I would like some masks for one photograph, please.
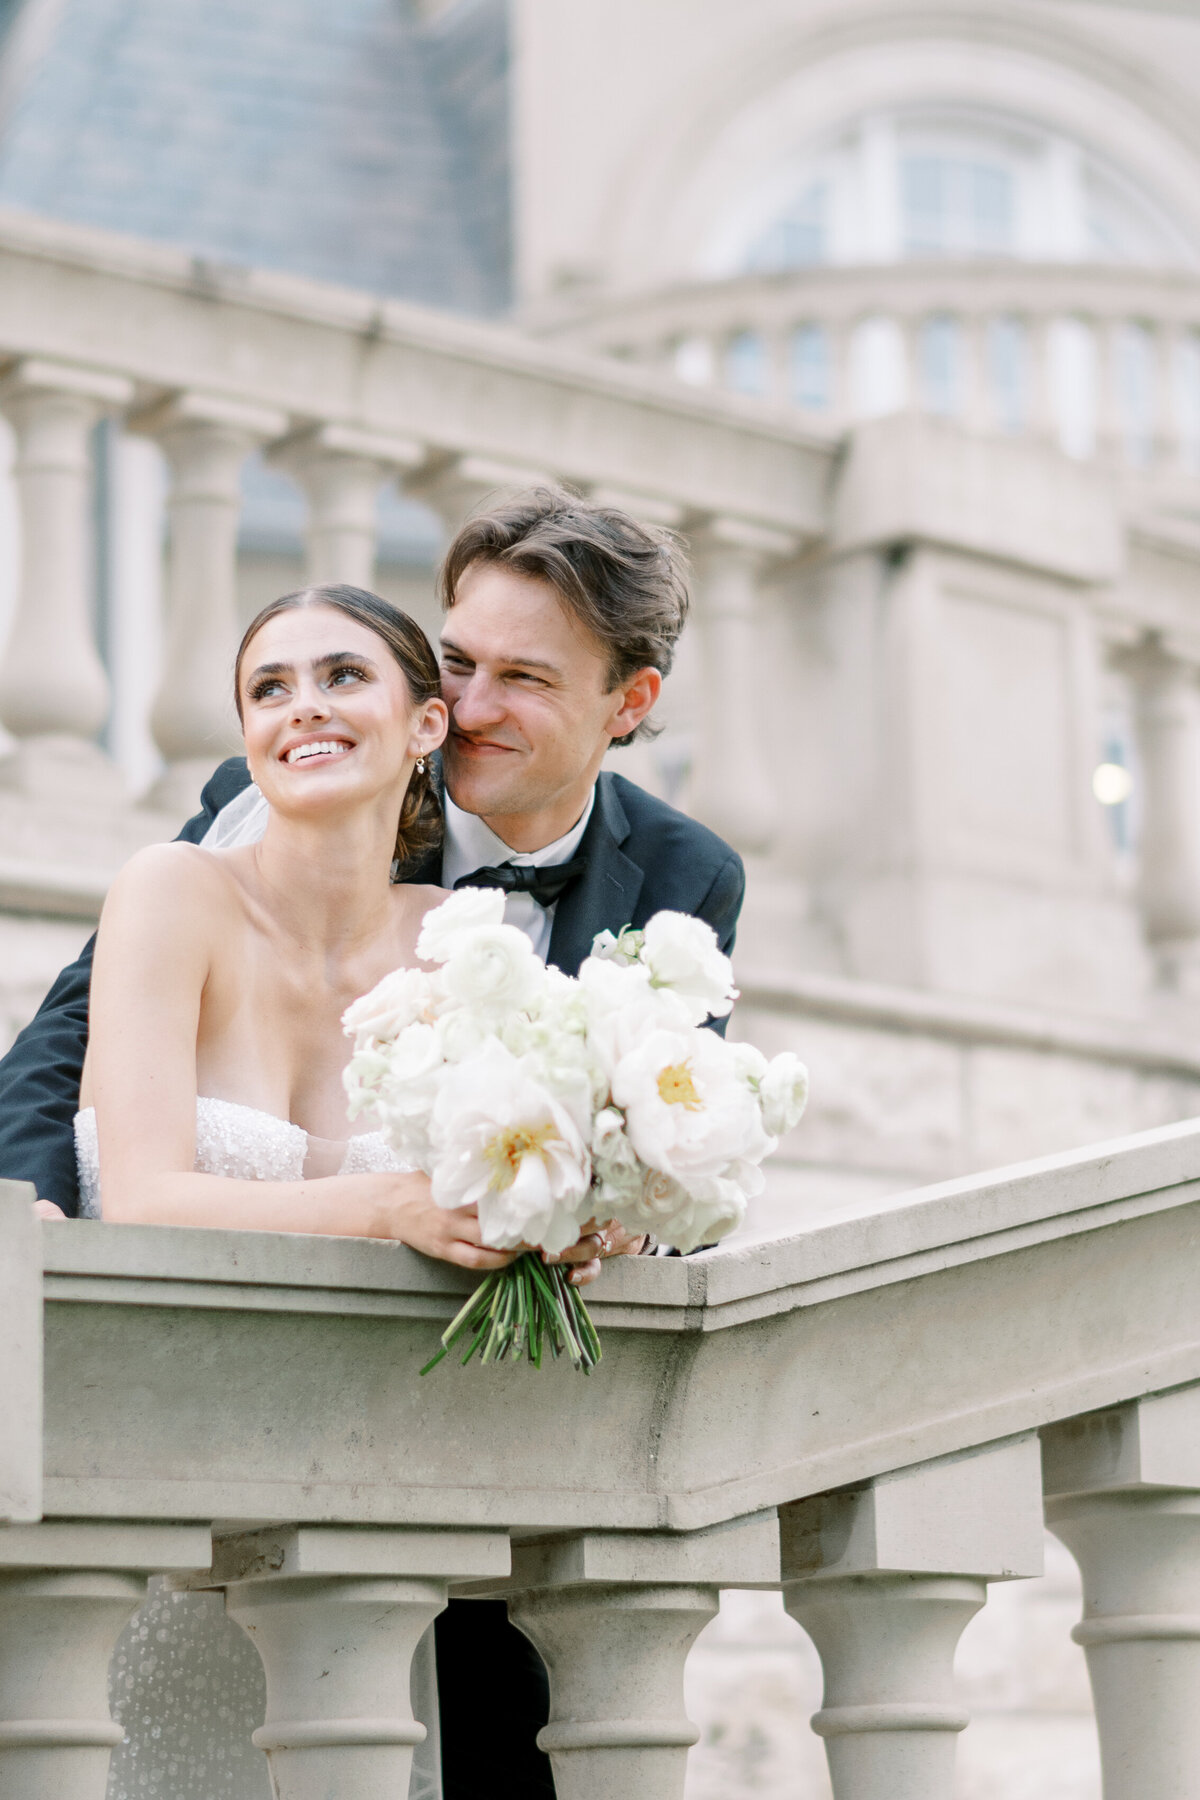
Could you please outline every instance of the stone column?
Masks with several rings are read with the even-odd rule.
[[[603,1533],[556,1538],[514,1546],[513,1578],[507,1585],[510,1616],[540,1651],[550,1673],[551,1719],[537,1740],[551,1758],[558,1800],[682,1800],[688,1750],[700,1735],[683,1710],[683,1676],[687,1653],[703,1626],[716,1614],[720,1586],[778,1585],[778,1521],[770,1512],[712,1530],[685,1534]]]
[[[27,358],[10,371],[0,386],[0,405],[14,426],[17,443],[15,470],[20,519],[21,557],[15,617],[0,659],[0,720],[20,741],[20,751],[6,774],[23,786],[116,786],[115,772],[93,740],[108,716],[109,686],[95,640],[92,618],[91,431],[105,411],[127,405],[133,385],[123,377]]]
[[[237,595],[237,531],[240,508],[240,470],[247,455],[260,444],[284,433],[286,416],[215,396],[189,391],[136,418],[136,429],[159,440],[170,466],[169,541],[164,669],[150,720],[155,740],[170,766],[154,795],[161,804],[191,807],[205,778],[222,756],[232,753],[241,744],[231,697],[233,660],[240,634]]]
[[[1200,987],[1200,694],[1194,666],[1161,642],[1151,641],[1127,659],[1135,681],[1137,724],[1142,777],[1141,862],[1141,902],[1147,936],[1157,955],[1165,983],[1191,993]]]
[[[442,519],[447,534],[451,535],[476,511],[492,498],[511,490],[533,486],[558,486],[557,478],[545,472],[482,456],[458,454],[433,461],[406,483],[406,491],[414,498],[430,506]]]
[[[105,1800],[110,1755],[123,1733],[108,1711],[108,1667],[118,1635],[144,1595],[148,1573],[207,1565],[210,1547],[209,1532],[198,1527],[52,1522],[0,1530],[0,1793],[18,1800]]]
[[[270,459],[286,470],[303,487],[308,503],[306,578],[311,584],[344,583],[370,589],[374,586],[377,533],[377,506],[380,487],[397,472],[414,469],[423,461],[424,449],[419,443],[327,424],[284,441]]]
[[[267,1716],[252,1740],[268,1756],[273,1794],[285,1800],[402,1800],[408,1792],[414,1746],[424,1740],[425,1728],[411,1716],[410,1663],[421,1636],[446,1603],[448,1580],[502,1576],[509,1568],[508,1536],[495,1532],[299,1527],[216,1540],[211,1584],[225,1587],[227,1611],[255,1642],[267,1676]]]
[[[1041,1573],[1042,1530],[1037,1438],[1030,1435],[880,1477],[863,1488],[794,1503],[780,1510],[785,1606],[814,1640],[825,1670],[824,1703],[811,1725],[824,1738],[835,1800],[953,1800],[956,1735],[969,1722],[954,1693],[953,1658],[961,1631],[985,1601],[987,1581]]]
[[[695,809],[697,816],[741,851],[765,851],[775,834],[778,812],[769,748],[762,729],[767,650],[764,644],[760,602],[760,580],[771,561],[785,557],[796,548],[790,537],[737,519],[717,517],[691,535],[696,577],[693,622],[700,641],[704,700],[696,760]]]
[[[1072,1634],[1086,1653],[1100,1740],[1104,1800],[1192,1800],[1200,1790],[1200,1410],[1200,1387],[1192,1386],[1049,1428],[1043,1434],[1047,1524],[1076,1558],[1083,1580],[1084,1617]]]

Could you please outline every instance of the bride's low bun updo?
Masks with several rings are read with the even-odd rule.
[[[333,608],[373,632],[382,640],[402,670],[414,705],[440,697],[440,672],[434,652],[422,628],[402,610],[367,590],[342,583],[308,587],[282,596],[263,607],[246,628],[235,659],[234,694],[239,721],[243,713],[240,681],[243,660],[248,646],[262,627],[281,612],[312,606]],[[443,842],[444,816],[437,784],[427,762],[425,769],[414,768],[402,802],[397,828],[392,878],[399,881]]]

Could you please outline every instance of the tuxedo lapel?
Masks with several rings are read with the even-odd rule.
[[[587,857],[587,871],[557,902],[547,962],[573,976],[590,951],[595,934],[607,928],[615,932],[631,921],[644,879],[642,870],[621,850],[631,828],[608,775],[603,773],[598,778],[594,809],[577,854]]]

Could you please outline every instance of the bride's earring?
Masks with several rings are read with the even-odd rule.
[[[424,775],[426,772],[426,757],[423,755],[417,758],[415,766],[416,772]]]

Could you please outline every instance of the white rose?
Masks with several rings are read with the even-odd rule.
[[[407,1027],[387,1049],[387,1073],[376,1089],[374,1111],[388,1144],[398,1158],[427,1169],[430,1162],[430,1128],[432,1112],[445,1067],[440,1026],[417,1022]]]
[[[649,1166],[690,1185],[692,1178],[717,1174],[735,1159],[760,1160],[772,1147],[763,1127],[757,1097],[740,1075],[732,1048],[708,1030],[694,1029],[687,1032],[654,1032],[624,1057],[613,1072],[612,1101],[625,1112],[627,1133],[640,1158]]]
[[[693,1023],[701,1025],[708,1016],[723,1017],[730,1012],[737,995],[729,959],[720,951],[714,930],[703,921],[685,914],[663,911],[651,918],[645,927],[640,957],[656,986],[669,988],[693,1006]]]
[[[622,1114],[611,1107],[600,1110],[594,1121],[591,1147],[596,1191],[596,1217],[618,1217],[622,1208],[637,1206],[642,1196],[646,1172],[626,1134]]]
[[[442,1207],[477,1204],[483,1242],[495,1248],[512,1248],[523,1242],[560,1252],[578,1239],[582,1220],[590,1213],[591,1162],[580,1124],[565,1105],[533,1078],[526,1067],[494,1039],[472,1058],[444,1074],[433,1112],[433,1198]]]
[[[501,923],[475,928],[459,934],[441,973],[448,1000],[469,1007],[492,1011],[521,1010],[535,1003],[546,973],[527,936],[515,927]]]
[[[401,968],[387,975],[367,993],[352,1003],[341,1016],[345,1035],[356,1037],[360,1047],[371,1041],[380,1042],[392,1039],[409,1024],[422,1019],[429,1021],[434,1016],[437,1000],[435,982],[429,973],[415,968]]]
[[[348,1117],[352,1121],[362,1115],[377,1117],[377,1096],[380,1086],[386,1079],[390,1066],[389,1056],[385,1052],[369,1047],[363,1047],[355,1051],[343,1072],[343,1085],[348,1101]]]
[[[620,1060],[655,1030],[686,1031],[692,1027],[694,1012],[687,1002],[668,989],[654,988],[648,970],[638,964],[626,965],[621,962],[589,958],[581,965],[578,983],[586,1008],[588,1040],[599,1062],[611,1072]]]
[[[743,1222],[746,1208],[745,1195],[739,1183],[726,1174],[690,1180],[686,1186],[671,1176],[656,1170],[645,1171],[639,1194],[622,1200],[611,1212],[631,1235],[649,1232],[686,1254],[703,1245],[711,1245]]]
[[[478,928],[498,925],[503,921],[505,896],[501,890],[469,887],[455,891],[443,902],[425,915],[416,948],[418,957],[427,962],[444,963],[454,954],[463,936]]]
[[[765,1130],[775,1138],[783,1136],[798,1124],[805,1110],[808,1098],[809,1080],[807,1068],[792,1052],[782,1052],[770,1061],[761,1077],[759,1084],[759,1097]]]

